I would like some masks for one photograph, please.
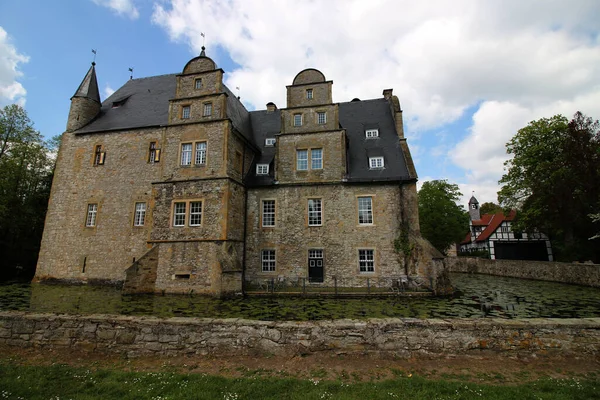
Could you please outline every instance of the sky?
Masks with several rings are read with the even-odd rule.
[[[399,0],[264,0],[260,1],[244,0],[0,0],[0,107],[13,103],[23,105],[37,128],[47,139],[64,132],[71,99],[94,58],[102,100],[128,81],[132,67],[134,78],[181,72],[187,61],[198,55],[204,42],[208,54],[225,72],[225,83],[232,89],[239,87],[239,95],[249,110],[264,109],[268,101],[285,108],[286,88],[298,72],[309,67],[320,69],[333,84],[333,102],[382,97],[382,89],[393,88],[403,109],[406,136],[421,182],[439,178],[458,184],[463,194],[461,202],[465,206],[473,191],[480,203],[497,200],[498,183],[504,172],[504,163],[509,157],[504,146],[516,132],[533,120],[560,114],[570,117],[577,111],[600,120],[600,1],[508,0],[432,0],[420,2]]]

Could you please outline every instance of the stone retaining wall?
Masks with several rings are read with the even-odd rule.
[[[543,261],[511,260],[494,260],[470,257],[446,257],[446,264],[451,272],[476,273],[492,275],[558,282],[596,287],[600,287],[600,265],[594,264],[567,263]]]
[[[127,356],[152,355],[166,356],[185,355],[291,355],[324,352],[335,354],[370,354],[401,357],[428,356],[477,355],[484,351],[507,355],[527,354],[552,355],[580,355],[597,356],[600,349],[600,318],[576,319],[540,319],[518,320],[484,319],[477,320],[459,319],[444,320],[394,319],[346,320],[309,322],[276,322],[230,319],[168,318],[96,315],[86,316],[24,313],[20,312],[0,312],[0,345],[47,348],[72,348],[84,351],[120,353]]]

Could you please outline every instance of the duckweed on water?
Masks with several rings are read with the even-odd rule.
[[[536,318],[540,317],[567,318],[600,317],[600,289],[555,283],[479,275],[453,274],[452,279],[457,291],[454,297],[440,298],[409,298],[403,297],[350,299],[282,297],[264,298],[252,297],[222,300],[204,296],[166,295],[122,295],[119,289],[112,287],[33,284],[9,284],[0,286],[0,310],[86,314],[98,313],[132,315],[226,318],[241,318],[265,320],[320,320],[350,318],[355,319],[401,317],[428,318],[480,318],[485,317],[508,318]]]

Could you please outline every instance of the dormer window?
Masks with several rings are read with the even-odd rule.
[[[195,89],[201,89],[202,87],[202,80],[203,79],[199,78],[195,80]]]
[[[276,141],[276,139],[274,138],[266,138],[265,141],[265,146],[269,146],[270,147],[275,145]]]
[[[256,170],[256,174],[259,175],[267,175],[269,172],[269,164],[257,164]]]
[[[382,157],[370,157],[369,160],[369,164],[371,169],[380,169],[384,167],[384,158]]]
[[[302,114],[294,114],[293,125],[296,127],[302,126]]]
[[[182,111],[181,118],[184,119],[189,119],[190,117],[191,110],[191,106],[187,105],[189,106],[184,106],[182,107]]]
[[[369,129],[365,131],[366,137],[367,138],[374,138],[379,137],[379,133],[378,129]]]
[[[307,89],[306,92],[306,98],[310,100],[311,99],[313,99],[313,89]]]

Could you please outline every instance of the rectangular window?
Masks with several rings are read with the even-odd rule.
[[[206,142],[198,142],[197,144],[196,142],[195,157],[195,164],[198,165],[202,165],[206,163]]]
[[[306,150],[297,150],[297,170],[307,170],[308,168],[308,151]]]
[[[384,166],[384,158],[382,157],[370,157],[369,160],[369,164],[371,169],[383,168]]]
[[[203,105],[205,106],[204,107],[203,116],[211,116],[212,112],[212,103],[207,103]]]
[[[359,272],[374,272],[374,249],[364,249],[359,251]]]
[[[274,138],[266,138],[265,141],[265,146],[274,146],[276,142],[276,139]]]
[[[257,164],[256,174],[259,175],[267,175],[269,172],[269,164]]]
[[[88,204],[87,213],[86,223],[86,227],[95,227],[96,225],[96,219],[98,207],[98,205],[94,203],[92,204]]]
[[[197,226],[201,225],[202,217],[202,202],[200,201],[193,201],[191,202],[190,203],[189,222],[189,226]]]
[[[148,163],[156,163],[160,161],[160,149],[157,149],[156,144],[158,143],[154,142],[150,142],[149,149]]]
[[[502,226],[501,227],[501,232],[504,233],[509,233],[509,227],[504,225]]]
[[[306,98],[309,99],[313,99],[313,89],[307,89],[306,92]]]
[[[95,147],[94,164],[95,165],[103,165],[105,160],[105,152],[102,151],[102,145],[98,145]]]
[[[144,226],[145,222],[146,208],[146,203],[144,202],[136,202],[135,205],[134,226]]]
[[[294,114],[294,118],[293,122],[296,127],[302,126],[302,114]]]
[[[263,200],[262,205],[262,227],[275,227],[275,200]]]
[[[189,106],[183,106],[182,109],[182,119],[189,119],[190,117],[191,107]]]
[[[262,250],[262,271],[265,272],[274,272],[276,269],[276,265],[275,250]]]
[[[195,80],[195,89],[201,89],[202,87],[202,80],[203,79],[199,78]]]
[[[358,218],[359,224],[373,224],[372,203],[372,197],[358,197]]]
[[[323,167],[323,158],[322,160],[323,153],[322,149],[312,149],[311,152],[311,168],[314,169],[322,169]]]
[[[185,224],[186,210],[186,203],[184,202],[176,202],[174,205],[174,209],[173,226],[184,226]]]
[[[192,148],[192,144],[190,143],[185,143],[181,145],[181,164],[182,166],[186,166],[191,165]]]
[[[370,129],[366,130],[366,137],[369,138],[374,138],[379,136],[379,134],[378,129]]]
[[[318,226],[322,225],[322,206],[321,199],[308,199],[308,226]]]
[[[318,118],[317,119],[318,124],[325,124],[326,122],[326,113],[324,112],[318,112],[317,115]]]

